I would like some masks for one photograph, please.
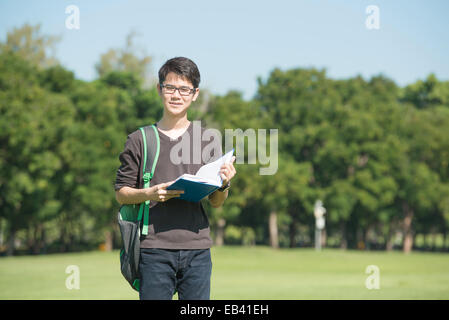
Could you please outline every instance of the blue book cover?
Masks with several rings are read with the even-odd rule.
[[[176,199],[181,199],[193,202],[198,202],[222,186],[222,181],[219,172],[222,165],[230,162],[234,152],[234,149],[233,149],[218,159],[201,167],[195,175],[184,174],[176,179],[171,185],[166,188],[168,190],[182,190],[185,192]]]
[[[166,190],[184,190],[184,193],[180,195],[177,199],[182,199],[188,201],[195,202],[199,201],[213,192],[221,186],[214,185],[203,182],[194,181],[182,178],[177,180],[171,185]]]

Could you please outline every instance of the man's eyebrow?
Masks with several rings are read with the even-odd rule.
[[[191,88],[187,85],[183,85],[179,87],[183,88],[181,87]],[[170,86],[177,87],[175,85],[171,84],[165,84],[165,86],[169,85]]]

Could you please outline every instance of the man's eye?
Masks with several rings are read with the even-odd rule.
[[[190,88],[186,87],[181,87],[180,90],[182,92],[190,92]]]

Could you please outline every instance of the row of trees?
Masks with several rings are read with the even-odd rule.
[[[351,248],[368,246],[392,249],[399,232],[404,251],[410,252],[417,234],[442,234],[445,244],[449,219],[449,186],[448,182],[449,138],[449,82],[440,82],[432,75],[402,89],[385,76],[376,76],[367,81],[360,77],[344,80],[328,79],[324,70],[307,69],[280,70],[275,68],[265,81],[259,79],[258,93],[252,101],[244,102],[236,92],[222,97],[217,97],[211,105],[210,117],[218,117],[218,122],[227,127],[250,127],[279,128],[279,170],[274,177],[259,176],[254,172],[246,172],[247,167],[239,168],[249,180],[244,179],[241,174],[237,182],[242,190],[248,191],[239,197],[230,197],[228,205],[235,202],[235,211],[241,211],[227,218],[232,223],[244,223],[249,226],[259,225],[259,235],[270,232],[272,245],[277,246],[276,234],[284,234],[284,244],[294,247],[305,237],[301,233],[308,233],[308,239],[313,239],[314,227],[313,205],[320,198],[327,209],[327,237],[337,237],[338,246]],[[267,229],[260,221],[272,221],[273,226]],[[222,212],[234,212],[225,208]]]
[[[259,175],[260,164],[236,164],[237,173],[228,199],[223,207],[215,209],[204,203],[210,216],[215,243],[269,244],[274,247],[311,245],[314,231],[313,204],[320,198],[327,210],[326,240],[328,244],[345,248],[369,247],[392,249],[399,233],[404,251],[412,250],[416,234],[442,234],[445,243],[449,220],[449,83],[440,81],[433,76],[402,88],[382,75],[366,80],[358,76],[343,81],[328,78],[324,70],[298,68],[284,71],[275,68],[266,79],[258,79],[258,92],[252,100],[243,100],[241,92],[231,91],[223,96],[216,96],[204,90],[189,112],[190,120],[201,119],[203,126],[225,129],[278,129],[278,169],[275,175]],[[81,81],[49,55],[49,47],[57,40],[40,34],[39,26],[25,26],[10,31],[0,49],[0,250],[12,255],[18,247],[32,253],[81,250],[105,243],[108,250],[120,244],[115,220],[118,207],[113,189],[119,154],[129,133],[160,118],[163,108],[152,80],[147,73],[151,58],[135,52],[130,35],[124,49],[112,49],[101,56],[97,65],[98,77],[95,81]]]

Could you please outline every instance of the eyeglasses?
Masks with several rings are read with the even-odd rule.
[[[177,89],[181,95],[184,96],[188,96],[193,93],[195,92],[195,88],[191,89],[193,88],[185,87],[185,86],[178,88],[172,85],[166,85],[162,84],[161,86],[164,90],[165,93],[170,94],[174,94]]]

